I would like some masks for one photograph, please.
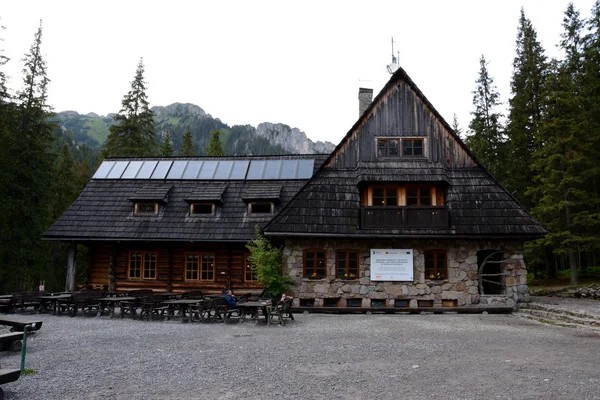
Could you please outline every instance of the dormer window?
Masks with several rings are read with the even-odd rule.
[[[259,201],[255,202],[250,202],[248,205],[248,213],[251,214],[272,214],[274,210],[274,203],[272,202],[262,202]]]
[[[159,206],[157,202],[137,202],[139,203],[135,203],[134,209],[134,213],[137,214],[149,215],[154,214],[158,214],[158,208]]]
[[[423,157],[425,154],[424,150],[425,138],[377,138],[377,157],[398,157],[402,158],[417,157]]]
[[[216,205],[213,203],[191,203],[190,206],[190,215],[214,215],[216,210]]]

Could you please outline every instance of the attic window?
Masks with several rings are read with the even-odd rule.
[[[191,203],[190,206],[190,214],[193,215],[213,215],[215,212],[215,208],[216,208],[214,203]]]
[[[420,157],[424,156],[424,138],[377,138],[377,157]]]
[[[274,203],[272,202],[250,202],[248,205],[248,212],[251,214],[272,214],[274,210]]]
[[[135,207],[134,212],[136,214],[144,214],[142,215],[157,214],[158,212],[158,203],[156,202],[138,202],[140,203],[135,203]]]

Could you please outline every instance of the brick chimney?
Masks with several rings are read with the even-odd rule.
[[[361,117],[370,104],[371,104],[373,96],[373,89],[363,88],[359,88],[359,93],[358,97],[359,101],[359,117]]]

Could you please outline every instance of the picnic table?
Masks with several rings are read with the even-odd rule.
[[[73,294],[66,294],[60,293],[62,294],[53,294],[38,296],[38,298],[40,301],[37,312],[40,313],[44,312],[44,310],[49,309],[52,315],[57,315],[59,312],[58,302],[61,301],[67,303],[72,299]],[[47,306],[50,305],[50,307]]]
[[[236,306],[239,310],[244,312],[244,314],[249,315],[258,322],[259,309],[265,317],[267,325],[270,325],[270,308],[271,302],[267,300],[262,301],[250,301],[239,303],[238,302]]]
[[[187,321],[191,322],[191,318],[192,314],[189,308],[193,305],[197,305],[203,301],[199,299],[177,299],[173,300],[167,300],[163,302],[168,306],[166,321],[173,317],[176,310],[179,310],[179,313],[182,319],[181,320],[182,323]]]
[[[25,326],[29,327],[28,331],[35,330],[39,330],[42,325],[42,321],[34,320],[20,321],[7,318],[0,318],[0,325],[11,326],[13,331],[24,332]]]
[[[4,350],[17,351],[21,350],[22,346],[22,342],[24,334],[23,332],[12,332],[10,333],[0,334],[0,350]]]
[[[100,305],[97,312],[97,317],[100,317],[105,309],[109,309],[109,317],[113,319],[116,306],[120,304],[121,301],[135,301],[137,297],[125,296],[120,297],[101,297],[97,299]]]

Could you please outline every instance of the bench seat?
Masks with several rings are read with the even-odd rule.
[[[42,325],[42,321],[36,320],[19,321],[7,318],[0,318],[0,325],[11,326],[14,331],[23,332],[25,326],[30,326],[31,330],[36,330],[36,331],[40,329]]]
[[[4,384],[9,383],[15,381],[19,378],[21,372],[20,369],[6,369],[0,368],[0,384]]]

